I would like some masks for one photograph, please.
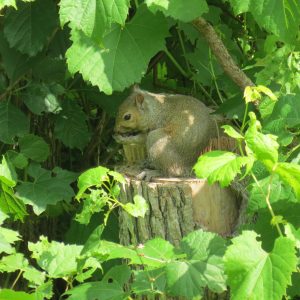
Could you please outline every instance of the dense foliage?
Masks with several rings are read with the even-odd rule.
[[[156,295],[182,296],[188,299],[200,299],[206,287],[217,294],[230,289],[230,299],[293,299],[300,296],[299,254],[300,244],[300,148],[299,144],[300,114],[300,2],[295,0],[280,1],[276,0],[133,0],[0,0],[0,153],[2,157],[0,167],[0,299],[59,299],[132,299],[133,295],[148,295],[151,300]],[[197,230],[183,238],[178,248],[159,238],[148,241],[145,245],[123,246],[118,243],[116,206],[135,217],[143,217],[148,209],[143,198],[136,196],[133,203],[124,205],[118,201],[122,176],[108,169],[121,159],[119,148],[112,138],[113,117],[120,102],[128,95],[130,86],[139,82],[144,89],[194,95],[229,118],[235,126],[224,125],[225,132],[239,143],[240,153],[213,151],[201,156],[194,168],[197,176],[227,187],[239,175],[248,185],[249,199],[246,210],[247,220],[235,237],[226,240],[212,233]],[[192,23],[201,16],[212,25],[235,61],[256,85],[241,91],[224,72],[204,38]],[[120,263],[125,258],[129,265]]]

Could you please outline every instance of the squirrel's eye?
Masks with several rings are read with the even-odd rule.
[[[131,119],[131,114],[128,114],[124,115],[123,119],[124,117],[124,121],[125,119],[126,121]]]

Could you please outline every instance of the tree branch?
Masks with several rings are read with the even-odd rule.
[[[198,18],[192,22],[196,28],[203,36],[208,43],[213,53],[216,57],[222,67],[227,75],[240,87],[242,91],[248,86],[254,86],[255,84],[247,76],[237,65],[232,58],[227,49],[218,35],[214,29],[207,21],[202,18]]]

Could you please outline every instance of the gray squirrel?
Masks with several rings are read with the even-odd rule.
[[[192,167],[196,162],[199,155],[208,144],[211,138],[218,137],[219,132],[218,127],[220,117],[215,115],[210,115],[213,111],[201,102],[190,96],[175,94],[157,94],[142,90],[135,86],[133,91],[125,101],[120,106],[117,114],[114,132],[116,141],[122,144],[145,144],[149,162],[156,169],[161,171],[168,176],[180,177],[189,175]]]

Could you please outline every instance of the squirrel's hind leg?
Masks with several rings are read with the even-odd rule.
[[[164,174],[169,177],[184,177],[188,176],[191,172],[191,166],[186,163],[186,160],[180,152],[172,141],[171,137],[162,129],[157,129],[152,131],[148,134],[147,141],[147,147],[148,157],[151,164],[157,169],[163,171]]]

